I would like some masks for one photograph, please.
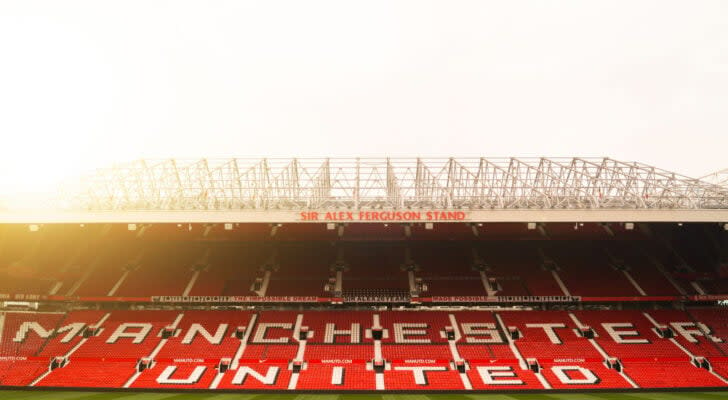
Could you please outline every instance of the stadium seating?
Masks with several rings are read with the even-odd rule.
[[[344,290],[353,289],[400,289],[405,291],[409,289],[406,273],[399,268],[405,263],[405,254],[404,247],[398,244],[393,245],[389,243],[383,244],[375,243],[367,246],[355,245],[343,246],[341,259],[347,268],[344,272],[342,285]]]
[[[431,243],[415,243],[410,246],[413,262],[418,268],[415,275],[422,278],[427,285],[427,291],[423,292],[420,296],[450,296],[465,295],[482,296],[487,295],[479,272],[473,269],[475,263],[469,246],[457,243],[449,243],[433,247]]]
[[[39,381],[35,386],[44,387],[100,387],[121,388],[135,373],[136,361],[127,360],[125,361],[89,361],[80,359],[71,361],[66,367],[56,369]],[[44,370],[48,369],[46,361]]]
[[[466,374],[474,390],[540,390],[545,388],[533,371],[526,369],[522,369],[517,363],[512,361],[508,362],[498,361],[499,362],[477,363],[471,363],[469,369]]]
[[[711,341],[711,344],[719,348],[723,354],[728,356],[728,314],[725,309],[707,308],[694,308],[688,310],[689,317],[689,321],[695,320],[707,323],[706,321],[710,321],[709,328],[712,329],[712,334],[717,337],[725,340],[719,342]],[[700,341],[706,341],[700,337],[695,337]]]
[[[640,296],[639,292],[628,280],[623,273],[610,266],[607,257],[603,255],[604,249],[600,243],[577,246],[566,245],[560,243],[545,247],[544,251],[555,261],[559,268],[559,275],[571,295],[586,296]]]
[[[719,387],[726,386],[727,383],[703,369],[697,368],[688,363],[673,363],[658,362],[654,363],[625,363],[625,369],[640,387],[657,387],[668,388],[691,387]]]
[[[596,313],[592,311],[576,311],[572,313],[579,319],[582,324],[592,327],[596,334],[595,340],[607,354],[613,357],[618,357],[625,362],[629,359],[643,359],[647,357],[668,357],[681,360],[689,361],[690,357],[667,339],[659,337],[654,331],[654,326],[641,311],[615,311],[609,310]],[[620,341],[614,340],[616,336]]]
[[[342,363],[309,364],[307,369],[300,376],[297,383],[296,389],[303,390],[339,390],[343,389],[352,390],[372,390],[376,388],[375,375],[374,371],[368,370],[363,363],[357,364],[347,363]],[[340,383],[332,384],[332,376],[334,376],[336,367],[342,372]]]
[[[373,323],[373,313],[368,311],[326,312],[328,311],[308,311],[303,314],[303,325],[308,327],[312,334],[308,341],[309,344],[340,344],[363,343],[371,343],[371,339],[365,335],[365,330],[371,328]],[[352,325],[358,325],[358,329],[351,333],[343,331],[352,331]],[[327,326],[330,326],[330,337],[326,338]]]
[[[217,359],[233,357],[240,346],[240,340],[233,335],[237,327],[248,327],[252,313],[239,311],[186,311],[177,328],[179,332],[170,338],[157,354],[156,359],[173,359],[196,358]]]
[[[0,312],[0,320],[2,328],[2,342],[0,348],[0,355],[7,357],[24,357],[33,356],[44,347],[54,328],[62,322],[66,315],[63,313],[44,313],[10,312],[4,313]],[[31,334],[32,331],[37,334]]]
[[[181,363],[159,362],[151,368],[143,371],[134,381],[129,387],[134,388],[158,388],[181,389],[208,389],[211,385],[217,373],[215,364],[190,363],[186,362]],[[195,371],[200,369],[200,367],[204,367],[204,371],[200,377],[191,383],[158,383],[159,375],[170,369],[169,379],[181,379],[183,380],[192,376],[194,377]]]
[[[689,313],[681,311],[391,311],[263,311],[255,313],[243,311],[74,311],[67,313],[6,312],[2,314],[2,343],[0,385],[11,386],[253,389],[402,390],[592,389],[686,387],[725,387],[728,383],[728,362],[721,346],[683,323],[694,315],[718,341],[725,330],[724,311],[697,308]],[[673,338],[659,336],[652,321],[675,329]],[[691,362],[699,355],[712,360],[708,369]],[[370,331],[376,320],[384,333],[380,341]],[[610,368],[605,362],[604,354],[620,362],[621,369]],[[56,357],[63,357],[62,365],[50,365]],[[360,323],[360,329],[353,335],[351,325]],[[585,333],[589,327],[594,334],[593,341]],[[382,364],[375,364],[379,353]]]
[[[655,258],[642,246],[637,246],[631,241],[628,240],[624,241],[613,241],[606,244],[605,249],[614,257],[617,262],[621,262],[626,268],[630,275],[648,296],[672,296],[681,294],[677,290],[667,279],[654,265],[650,258]]]
[[[488,276],[497,279],[500,285],[508,291],[499,292],[498,295],[528,295],[551,296],[561,296],[565,295],[550,271],[544,270],[537,249],[537,243],[523,242],[484,242],[477,245],[478,254],[490,268]]]
[[[361,290],[381,289],[384,296],[409,292],[405,263],[416,266],[415,275],[426,285],[418,296],[487,296],[479,270],[493,280],[492,295],[509,296],[544,296],[623,297],[722,294],[728,291],[728,278],[719,276],[717,266],[720,261],[713,240],[695,241],[703,226],[675,232],[671,241],[625,229],[619,224],[598,225],[548,224],[530,230],[523,224],[436,224],[429,230],[422,224],[349,224],[342,235],[324,225],[239,224],[232,230],[225,230],[220,224],[142,225],[132,232],[119,225],[76,227],[46,227],[35,233],[22,226],[3,226],[5,241],[0,252],[0,293],[92,297],[202,296],[332,296],[323,288],[332,274],[331,268],[337,260],[346,265],[342,283],[344,290],[357,290],[353,295],[369,295]],[[250,290],[257,278],[262,278],[266,270],[271,271],[266,290]]]
[[[266,295],[273,296],[329,296],[324,291],[324,287],[331,273],[330,269],[336,258],[336,249],[325,241],[312,244],[290,243],[279,245],[277,249],[279,269],[271,275],[271,281]]]
[[[114,294],[116,296],[126,296],[130,297],[160,295],[181,295],[190,279],[193,273],[190,268],[189,262],[199,256],[200,249],[195,246],[173,246],[157,244],[153,249],[145,248],[143,255],[124,280],[119,285]]]
[[[672,310],[657,310],[645,312],[648,315],[661,325],[669,326],[675,333],[675,340],[684,348],[694,355],[699,356],[712,357],[710,356],[721,357],[727,356],[719,344],[723,343],[715,333],[700,319],[696,319],[688,313],[682,311]],[[715,320],[709,317],[707,320],[717,322],[716,326],[720,329],[720,319]]]
[[[270,258],[272,254],[271,248],[265,245],[257,246],[221,242],[208,244],[209,252],[205,258],[204,256],[195,263],[200,272],[196,280],[190,288],[189,296],[198,296],[233,295],[254,296],[257,295],[251,291],[251,287],[256,277],[261,275],[260,269]],[[182,289],[176,295],[183,295]]]
[[[498,312],[507,328],[514,326],[523,336],[514,342],[524,358],[548,359],[561,358],[584,358],[600,360],[604,357],[584,338],[579,336],[575,332],[577,327],[566,312],[554,311],[544,311],[536,313],[515,312]]]
[[[573,363],[557,363],[543,362],[542,366],[543,375],[553,389],[572,389],[576,388],[585,389],[597,389],[601,388],[620,389],[627,389],[632,387],[629,382],[624,377],[614,370],[607,367],[603,363],[597,362],[582,362],[578,364],[577,368],[574,368]],[[564,383],[564,377],[568,378]]]
[[[29,385],[37,378],[47,371],[49,367],[49,362],[45,360],[38,361],[19,360],[15,361],[0,361],[0,383],[4,386],[25,386]],[[74,383],[79,384],[78,380],[74,378]]]

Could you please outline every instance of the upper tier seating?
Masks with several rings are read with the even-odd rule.
[[[420,296],[441,296],[464,295],[482,296],[486,295],[481,276],[473,267],[474,261],[469,246],[457,243],[445,243],[440,246],[434,246],[430,243],[413,243],[410,247],[413,260],[418,269],[415,275],[422,278],[429,288],[424,292]]]
[[[330,269],[335,260],[336,250],[333,246],[325,242],[311,244],[291,243],[277,246],[277,261],[279,265],[279,269],[271,274],[271,281],[266,295],[271,296],[328,296],[324,291],[324,287],[331,273]]]
[[[484,242],[477,245],[476,249],[479,255],[489,268],[488,277],[496,278],[505,290],[497,294],[506,296],[515,295],[563,296],[564,293],[550,271],[544,270],[541,266],[542,262],[537,251],[537,243],[525,242]]]
[[[635,288],[621,271],[616,270],[610,266],[608,257],[604,254],[604,249],[601,243],[590,244],[586,243],[579,246],[573,246],[569,243],[547,243],[543,247],[546,254],[553,259],[559,268],[558,273],[571,295],[582,296],[640,296],[639,291]]]
[[[272,255],[272,249],[268,246],[231,243],[212,243],[208,245],[209,252],[207,258],[202,258],[196,262],[199,273],[197,278],[190,290],[189,295],[194,296],[229,295],[253,296],[257,295],[251,291],[251,287],[256,277],[261,275],[260,268],[269,261]],[[181,290],[178,295],[182,294]]]
[[[648,296],[673,296],[681,294],[677,290],[664,275],[655,266],[650,259],[652,257],[650,251],[642,246],[642,241],[636,244],[631,241],[614,241],[606,244],[605,249],[609,252],[619,261],[623,262],[631,276]]]
[[[365,246],[355,243],[342,247],[342,261],[346,264],[342,285],[344,289],[397,289],[408,290],[407,273],[400,268],[405,262],[405,248],[400,244],[369,244]]]
[[[421,224],[350,224],[344,227],[342,236],[324,224],[233,224],[233,230],[225,230],[222,224],[138,225],[135,231],[118,224],[68,225],[47,225],[32,233],[26,225],[0,225],[0,293],[91,297],[208,296],[306,296],[331,297],[334,293],[325,289],[338,261],[345,265],[341,289],[393,289],[413,292],[420,297],[459,296],[549,296],[622,297],[724,294],[728,291],[728,279],[719,273],[722,232],[703,224],[673,228],[657,225],[652,236],[639,230],[625,230],[621,224],[576,224],[545,224],[529,230],[526,224],[496,224],[434,223],[432,231]],[[414,275],[422,280],[423,286],[410,288],[406,268],[415,268]],[[271,274],[264,288],[254,288],[256,280],[262,280],[267,270]],[[480,269],[491,282],[481,280]]]

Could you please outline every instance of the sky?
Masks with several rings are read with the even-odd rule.
[[[94,169],[141,158],[388,156],[602,156],[642,162],[695,177],[728,167],[728,1],[526,1],[394,1],[295,1],[0,0],[0,199],[52,190]]]

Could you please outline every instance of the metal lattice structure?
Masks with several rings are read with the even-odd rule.
[[[101,170],[88,179],[77,204],[88,210],[277,210],[328,209],[663,209],[728,209],[728,188],[635,162],[625,162],[607,158],[442,158],[373,158],[267,159],[188,160],[142,160]]]
[[[700,178],[700,179],[710,183],[726,187],[728,187],[728,168],[713,173]]]

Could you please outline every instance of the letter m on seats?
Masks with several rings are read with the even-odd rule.
[[[15,342],[24,342],[27,338],[30,331],[34,331],[39,337],[46,339],[50,337],[53,334],[54,330],[53,328],[47,330],[41,326],[38,322],[32,321],[34,322],[23,322],[20,326],[13,340]]]

